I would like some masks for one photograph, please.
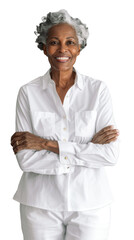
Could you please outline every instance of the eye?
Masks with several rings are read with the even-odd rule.
[[[49,45],[57,45],[58,43],[58,41],[51,41],[50,40]]]
[[[67,45],[75,45],[77,43],[73,42],[75,41],[69,40],[67,41]]]

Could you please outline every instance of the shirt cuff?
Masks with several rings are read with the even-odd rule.
[[[72,142],[68,142],[58,141],[59,149],[59,159],[62,164],[72,164],[72,160],[70,156],[70,154],[75,154],[73,144]]]

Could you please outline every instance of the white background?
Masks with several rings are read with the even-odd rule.
[[[133,225],[134,207],[133,208],[134,200],[133,190],[134,176],[133,140],[134,128],[133,124],[134,122],[133,108],[134,98],[134,65],[134,13],[133,1],[109,0],[74,1],[70,0],[64,1],[46,1],[40,0],[36,1],[26,0],[20,1],[16,0],[8,1],[5,0],[0,7],[0,27],[1,35],[0,40],[1,74],[0,87],[1,85],[0,98],[1,109],[0,126],[0,149],[1,153],[0,164],[1,168],[0,179],[0,187],[1,197],[0,212],[1,224],[0,226],[2,239],[6,240],[11,239],[18,240],[22,240],[19,211],[19,203],[11,199],[17,188],[22,172],[19,167],[10,145],[10,136],[14,133],[15,127],[15,107],[17,94],[20,86],[37,77],[44,74],[48,70],[49,66],[47,59],[37,47],[35,42],[36,36],[34,33],[36,27],[41,21],[41,17],[46,15],[49,11],[57,11],[61,9],[65,9],[74,17],[80,18],[89,28],[90,34],[87,47],[81,53],[77,60],[75,67],[79,72],[101,80],[105,81],[110,90],[112,96],[115,120],[120,131],[121,144],[120,145],[120,156],[117,165],[113,167],[107,167],[107,173],[114,197],[114,202],[112,206],[112,220],[109,240],[119,240],[134,239]]]

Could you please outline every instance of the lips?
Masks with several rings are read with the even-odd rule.
[[[68,61],[70,58],[71,57],[65,56],[59,56],[54,58],[59,62],[63,62],[63,63]]]

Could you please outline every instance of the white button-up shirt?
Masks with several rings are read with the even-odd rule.
[[[27,149],[19,151],[16,155],[18,163],[23,172],[18,188],[13,198],[18,201],[24,204],[44,209],[62,211],[81,211],[101,207],[112,202],[113,198],[105,171],[105,166],[112,166],[116,164],[118,157],[118,149],[119,139],[108,144],[95,144],[91,142],[92,137],[103,128],[109,125],[115,126],[112,107],[111,97],[108,89],[106,85],[103,81],[97,80],[81,74],[76,71],[76,76],[74,84],[66,93],[63,104],[57,92],[55,82],[50,78],[50,68],[45,75],[37,78],[21,87],[18,94],[16,109],[16,131],[28,131],[34,134],[50,140],[54,140],[58,141],[59,149],[59,155],[50,151],[44,150],[39,151]]]

